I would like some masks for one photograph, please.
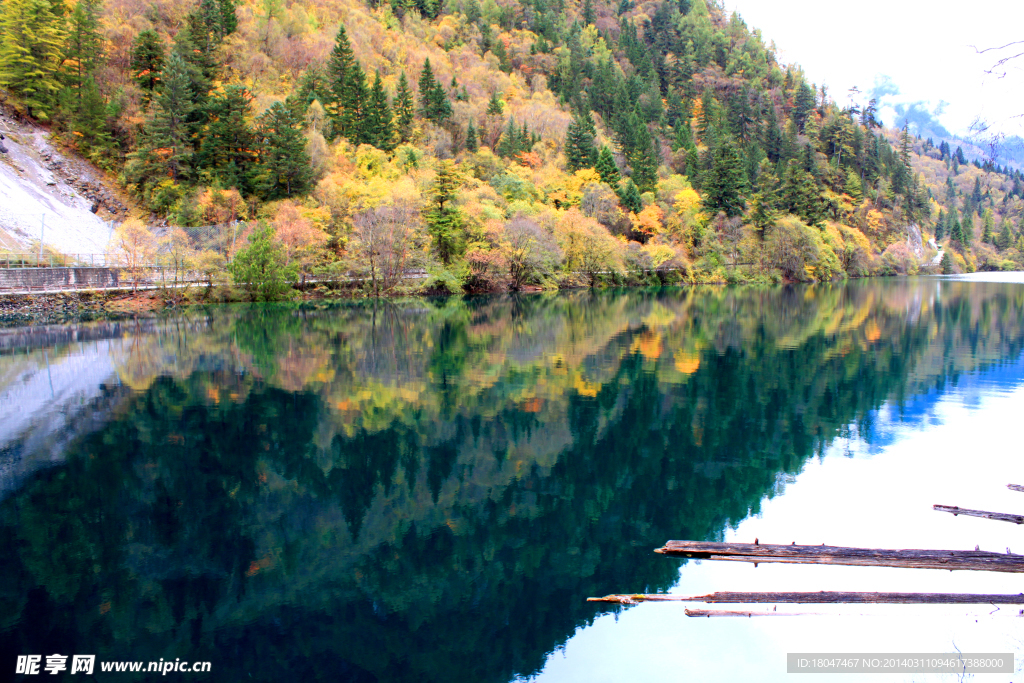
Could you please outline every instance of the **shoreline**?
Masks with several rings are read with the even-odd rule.
[[[204,286],[187,291],[162,288],[133,291],[129,288],[77,290],[40,293],[0,293],[0,327],[14,327],[38,324],[57,324],[107,320],[153,318],[169,311],[186,309],[190,307],[223,304],[251,303],[239,288],[229,285],[216,285],[211,288]],[[328,288],[323,286],[304,290],[294,289],[292,297],[275,303],[298,303],[324,301],[373,301],[362,288]],[[811,284],[792,281],[775,282],[743,281],[733,282],[718,279],[698,282],[679,281],[670,283],[640,282],[604,285],[593,289],[625,288],[636,289],[670,287],[693,287],[709,285],[771,287],[799,284]],[[397,291],[388,296],[379,297],[383,301],[444,296],[443,292],[420,290],[416,291]],[[521,290],[519,294],[532,294],[546,291],[566,291],[592,288],[585,286],[563,288],[548,290],[538,287]],[[467,292],[462,296],[490,295],[510,292],[481,291]],[[836,283],[847,279],[866,280],[906,276],[872,276],[863,278],[844,278]],[[922,276],[936,276],[942,273],[921,272]]]

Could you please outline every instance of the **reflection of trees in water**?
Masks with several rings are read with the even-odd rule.
[[[503,680],[538,669],[548,653],[596,613],[583,598],[620,590],[661,590],[673,583],[678,567],[649,551],[669,537],[712,538],[756,509],[778,480],[889,398],[911,394],[1021,352],[1023,295],[1012,288],[927,282],[759,290],[718,288],[665,292],[592,293],[372,306],[234,308],[162,328],[163,340],[140,339],[139,377],[153,377],[123,404],[121,416],[68,451],[66,466],[39,474],[0,506],[0,547],[8,549],[0,589],[4,655],[78,647],[114,659],[178,656],[215,661],[224,678],[280,680],[296,673],[335,680]]]

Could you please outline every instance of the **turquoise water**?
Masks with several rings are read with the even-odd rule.
[[[94,653],[98,660],[208,660],[215,680],[469,681],[552,680],[726,680],[785,677],[785,648],[881,647],[881,651],[948,651],[950,637],[1014,647],[1015,621],[960,611],[911,611],[751,619],[688,619],[677,604],[602,609],[585,597],[623,592],[742,590],[947,590],[1020,592],[1012,576],[881,569],[682,563],[651,552],[669,538],[905,547],[1009,547],[1019,528],[931,512],[932,502],[1019,512],[1024,498],[1003,488],[1017,474],[1024,374],[1024,283],[975,279],[928,278],[765,289],[719,288],[620,291],[390,303],[212,307],[150,321],[3,330],[0,346],[0,668],[29,653]],[[957,630],[969,621],[988,631]]]

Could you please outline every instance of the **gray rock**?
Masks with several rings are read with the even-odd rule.
[[[922,235],[919,226],[916,224],[911,224],[907,226],[908,233],[907,246],[918,259],[922,258],[924,254]]]

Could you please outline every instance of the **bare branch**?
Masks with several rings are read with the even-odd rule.
[[[992,47],[981,49],[979,50],[976,46],[972,45],[968,46],[974,49],[977,54],[982,54],[988,52],[994,51],[998,51],[1014,45],[1020,44],[1024,44],[1024,40],[1019,41],[1014,41],[1005,45],[998,47]]]
[[[999,78],[1004,78],[1007,74],[1006,70],[1000,70],[1009,62],[1024,56],[1024,51],[1015,54],[1000,58],[988,69],[983,72]],[[998,52],[1017,45],[1024,45],[1024,40],[1010,42],[1001,46],[980,49],[973,45],[969,46],[974,49],[976,54],[983,54],[991,52]]]

